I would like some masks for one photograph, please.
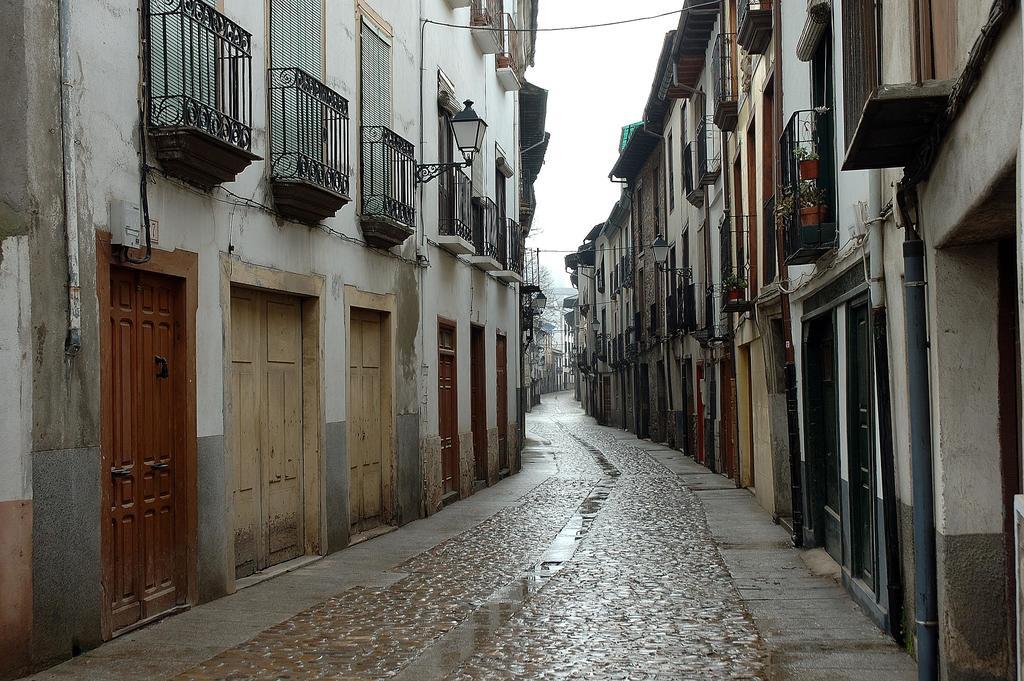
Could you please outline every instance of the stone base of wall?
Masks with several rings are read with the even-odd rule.
[[[441,439],[439,435],[429,435],[421,438],[421,445],[423,468],[422,474],[423,480],[423,499],[425,515],[431,515],[442,509],[441,451]]]
[[[473,441],[473,433],[470,431],[459,434],[458,439],[460,471],[460,498],[467,498],[473,494],[473,486],[475,475],[475,467]]]
[[[28,672],[31,660],[32,608],[32,500],[15,500],[0,503],[0,588],[0,679],[16,678]]]
[[[518,423],[513,421],[508,423],[507,434],[507,443],[510,469],[510,473],[518,473],[521,469],[521,454],[518,433]]]
[[[488,456],[487,457],[488,485],[493,485],[497,483],[499,478],[498,455],[498,449],[499,437],[497,428],[487,429]]]

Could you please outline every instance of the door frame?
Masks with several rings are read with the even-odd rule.
[[[174,278],[179,281],[181,320],[185,327],[185,342],[178,350],[183,374],[182,388],[185,399],[185,424],[182,472],[175,477],[176,521],[184,524],[185,546],[176,548],[175,569],[181,603],[156,617],[145,620],[115,632],[112,628],[110,604],[105,596],[102,600],[100,615],[101,636],[104,641],[130,631],[145,623],[198,603],[197,528],[198,523],[197,492],[196,316],[198,305],[198,254],[183,250],[165,251],[154,249],[150,261],[144,264],[120,263],[113,256],[110,233],[96,231],[96,260],[97,270],[96,295],[100,310],[99,336],[100,384],[100,480],[109,468],[109,459],[113,438],[108,378],[104,368],[110,366],[111,344],[111,329],[104,312],[110,300],[110,280],[112,268],[117,267]],[[111,533],[106,518],[112,489],[101,483],[101,584],[103,593],[110,593],[111,575],[103,557],[110,554]]]
[[[395,345],[397,317],[397,302],[394,294],[378,294],[361,290],[351,285],[345,285],[344,292],[345,376],[345,419],[349,418],[349,397],[348,363],[351,356],[351,317],[353,308],[381,313],[382,342],[386,348],[381,354],[383,383],[381,391],[382,439],[385,448],[382,454],[382,499],[381,522],[384,526],[393,525],[397,515],[395,497],[397,466],[396,413],[394,398],[395,384],[396,349]],[[352,430],[346,427],[346,451],[353,452]],[[351,500],[345,499],[345,513],[349,512]],[[346,527],[351,529],[353,519],[349,518]]]
[[[324,316],[321,302],[325,281],[323,275],[302,275],[244,262],[239,257],[222,253],[220,257],[221,274],[220,289],[223,348],[223,435],[225,443],[225,498],[230,503],[237,483],[234,466],[237,444],[232,436],[235,413],[230,390],[232,370],[232,326],[231,303],[232,287],[249,288],[296,297],[301,300],[302,328],[302,414],[303,424],[302,481],[304,524],[304,555],[326,555],[326,515],[324,511],[326,487],[323,437],[326,429],[326,416],[324,402],[323,354]],[[233,514],[229,514],[226,523],[226,579],[228,593],[236,592]]]

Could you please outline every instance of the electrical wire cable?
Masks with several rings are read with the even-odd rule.
[[[658,14],[613,21],[591,24],[544,28],[522,29],[504,29],[510,32],[524,33],[543,32],[558,32],[584,30],[617,26],[648,21],[679,14],[683,12],[695,9],[715,7],[719,6],[721,0],[714,0],[687,6],[681,9],[668,11]],[[481,28],[477,26],[469,26],[425,19],[424,23],[452,28],[465,29]]]

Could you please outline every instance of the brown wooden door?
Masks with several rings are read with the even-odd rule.
[[[109,381],[112,428],[111,449],[105,458],[109,505],[107,522],[113,531],[104,565],[108,579],[111,630],[116,632],[184,602],[185,513],[181,507],[184,470],[184,335],[181,327],[180,286],[175,279],[118,268],[111,269],[110,310],[111,339]]]
[[[499,333],[496,338],[496,400],[498,443],[499,469],[505,471],[509,469],[508,434],[508,402],[507,339],[505,335]]]
[[[441,457],[443,493],[447,494],[458,491],[459,484],[458,413],[456,366],[456,327],[446,324],[440,324],[438,330],[439,374],[438,381],[439,401],[439,434],[441,442]]]
[[[304,554],[302,468],[303,451],[302,430],[302,360],[301,301],[294,297],[240,288],[232,291],[232,392],[235,489],[233,496],[235,535],[235,578],[240,578]]]
[[[383,319],[381,314],[373,311],[353,309],[351,316],[349,392],[350,434],[350,519],[352,532],[361,532],[379,525],[383,522],[382,514],[383,454],[384,450],[382,413],[383,369]]]
[[[471,328],[471,423],[474,447],[475,476],[476,480],[487,480],[487,441],[486,408],[485,338],[483,328],[475,326]]]

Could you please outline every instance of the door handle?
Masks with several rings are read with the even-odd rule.
[[[154,357],[154,361],[157,367],[156,378],[161,379],[165,379],[169,377],[168,360],[164,357],[158,355]]]
[[[149,465],[151,469],[158,470],[169,468],[169,464],[165,463],[151,463]]]
[[[111,469],[110,474],[115,477],[120,476],[127,476],[132,474],[132,468],[122,467],[124,468],[119,468]]]

